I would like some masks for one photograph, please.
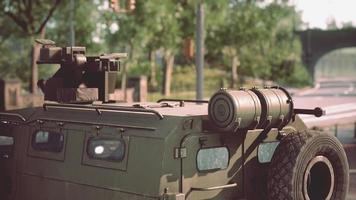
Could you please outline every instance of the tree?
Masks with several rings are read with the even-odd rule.
[[[3,0],[0,5],[0,12],[9,18],[16,24],[23,36],[28,37],[33,44],[34,42],[35,37],[44,38],[45,32],[45,27],[48,21],[52,16],[54,12],[62,0],[55,0],[51,1],[47,0],[27,0],[23,1],[17,0]],[[37,92],[37,87],[38,71],[36,61],[39,55],[39,45],[34,43],[32,48],[31,73],[30,92]]]
[[[19,78],[22,80],[26,80],[30,74],[26,72],[26,61],[26,57],[28,57],[28,53],[27,48],[30,46],[26,40],[20,38],[19,32],[17,30],[17,26],[13,23],[8,23],[8,20],[4,13],[0,13],[0,28],[1,32],[0,37],[0,50],[1,54],[0,59],[0,78]]]
[[[228,65],[230,70],[231,78],[230,86],[235,87],[238,80],[237,74],[261,78],[264,80],[273,80],[281,82],[289,82],[300,78],[295,76],[297,70],[304,70],[301,63],[300,58],[301,52],[299,40],[294,35],[294,28],[301,23],[300,16],[296,13],[295,8],[284,2],[280,2],[276,1],[263,5],[256,1],[251,1],[235,0],[233,1],[219,1],[221,10],[217,11],[222,15],[217,16],[213,14],[210,20],[210,27],[207,31],[208,60],[219,60],[224,65]],[[224,57],[229,59],[228,64],[225,63]]]
[[[250,1],[232,1],[226,9],[228,9],[224,23],[212,34],[218,39],[212,44],[216,47],[214,48],[218,47],[219,51],[230,59],[231,81],[229,86],[233,88],[236,87],[237,81],[238,67],[241,63],[241,55],[243,54],[242,50],[246,47],[251,48],[255,48],[260,40],[266,37],[265,25],[262,20],[261,13],[262,15],[262,9],[260,8],[254,3]],[[215,45],[218,43],[220,45]]]
[[[264,16],[267,29],[270,34],[269,38],[266,39],[262,45],[261,51],[262,51],[266,62],[270,69],[259,76],[265,76],[267,79],[274,80],[280,83],[291,83],[299,80],[303,80],[303,82],[308,83],[306,73],[301,61],[301,46],[298,37],[296,37],[294,33],[295,27],[299,26],[302,22],[300,17],[296,12],[294,8],[284,3],[272,3],[264,8]]]
[[[118,23],[120,28],[116,33],[108,35],[108,42],[112,44],[119,44],[121,48],[129,51],[129,58],[126,64],[127,67],[137,65],[140,60],[150,58],[158,50],[162,52],[163,56],[163,72],[162,93],[168,96],[170,93],[170,88],[175,55],[181,41],[179,25],[179,8],[173,0],[165,1],[154,0],[150,1],[137,1],[136,8],[132,13],[125,15],[119,15],[117,23]],[[155,63],[151,61],[151,69],[155,69]]]
[[[108,8],[105,10],[99,9],[104,0],[99,1],[91,0],[88,3],[88,0],[75,0],[75,4],[73,12],[74,28],[75,35],[77,36],[75,39],[75,45],[80,46],[85,46],[89,53],[104,53],[107,49],[105,41],[105,33],[106,29],[105,25],[107,16],[113,16],[113,12]],[[68,16],[70,15],[71,9],[70,4],[62,4],[57,8],[58,12],[55,13],[49,22],[50,26],[47,27],[46,32],[47,36],[58,44],[63,45],[71,45],[70,40],[70,24],[68,21]]]

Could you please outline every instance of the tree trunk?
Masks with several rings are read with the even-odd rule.
[[[41,45],[36,43],[34,43],[32,47],[31,56],[31,73],[30,88],[29,88],[31,93],[36,94],[38,91],[37,83],[38,81],[38,68],[37,61],[39,57]],[[43,28],[40,32],[39,38],[42,39],[46,38],[45,37],[45,28]],[[33,37],[32,39],[31,37],[31,42],[34,42],[35,37]]]
[[[174,61],[174,55],[170,52],[168,50],[165,54],[164,59],[165,66],[164,69],[163,86],[163,95],[168,96],[170,96],[170,92],[171,86],[172,76]]]
[[[235,88],[237,86],[238,76],[237,69],[240,64],[238,57],[239,56],[234,55],[233,57],[232,55],[231,62],[231,82],[230,86],[231,88]]]
[[[150,53],[150,80],[149,84],[152,91],[157,91],[158,84],[157,79],[157,71],[156,58],[155,60],[156,56],[156,52],[155,50],[151,50]]]

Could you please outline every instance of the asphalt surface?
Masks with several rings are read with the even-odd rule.
[[[312,109],[316,107],[320,107],[326,111],[326,115],[319,118],[308,115],[303,115],[301,116],[306,123],[310,128],[317,127],[329,132],[330,134],[334,134],[342,143],[348,158],[350,169],[350,178],[349,191],[347,200],[356,200],[356,134],[355,130],[356,126],[356,79],[336,79],[334,80],[321,80],[314,85],[316,87],[300,91],[295,91],[293,96],[295,108],[299,108]]]
[[[356,141],[355,139],[353,145],[344,145],[345,150],[348,157],[350,168],[350,180],[349,189],[348,200],[355,200],[356,198]]]

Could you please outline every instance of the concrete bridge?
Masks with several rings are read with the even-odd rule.
[[[316,66],[318,60],[324,55],[334,50],[342,48],[351,47],[356,47],[356,28],[346,28],[348,29],[329,30],[311,29],[303,31],[296,31],[296,33],[300,38],[301,40],[303,53],[302,56],[303,63],[307,66],[309,72],[314,79],[315,68],[315,64]]]

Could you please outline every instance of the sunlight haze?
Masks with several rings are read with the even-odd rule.
[[[356,0],[293,0],[292,3],[296,5],[298,11],[301,11],[303,21],[307,23],[307,27],[312,28],[320,28],[324,29],[327,27],[327,23],[335,19],[337,25],[340,29],[344,23],[352,22],[354,26],[356,23],[356,14],[355,10],[356,6]]]

